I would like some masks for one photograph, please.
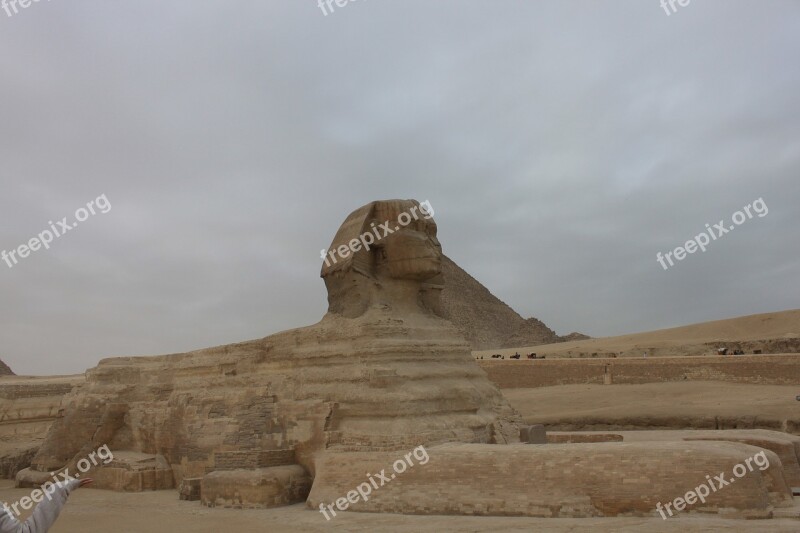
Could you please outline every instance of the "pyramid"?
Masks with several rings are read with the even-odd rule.
[[[495,296],[485,287],[444,254],[442,260],[442,272],[444,279],[444,288],[441,295],[442,316],[452,322],[456,328],[469,342],[473,350],[527,346],[558,342],[562,339],[541,321],[535,318],[525,319],[509,306]]]

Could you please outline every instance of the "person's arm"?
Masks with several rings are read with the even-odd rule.
[[[0,510],[0,533],[14,533],[19,524],[19,523],[13,516],[12,512],[4,504]]]
[[[32,514],[25,522],[21,523],[4,507],[0,513],[0,533],[46,533],[57,519],[70,493],[77,488],[92,482],[89,477],[83,480],[71,479],[62,485],[52,484],[49,492],[45,492],[44,500],[38,503]]]

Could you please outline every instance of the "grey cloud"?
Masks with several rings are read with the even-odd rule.
[[[537,316],[560,333],[619,334],[733,316],[798,307],[798,204],[800,200],[800,71],[796,67],[800,31],[800,6],[795,2],[695,1],[668,18],[656,2],[356,1],[324,17],[314,2],[39,2],[11,19],[0,11],[0,162],[0,249],[10,250],[103,192],[114,206],[11,269],[0,263],[0,357],[20,374],[79,373],[105,356],[168,353],[254,338],[319,320],[326,306],[318,256],[348,212],[379,197],[429,199],[434,207],[445,252],[523,316]],[[655,258],[761,196],[771,211],[665,272]]]

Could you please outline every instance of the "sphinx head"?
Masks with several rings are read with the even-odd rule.
[[[439,295],[443,286],[441,276],[441,246],[436,236],[437,229],[430,204],[426,201],[421,204],[415,200],[388,200],[372,202],[352,212],[337,231],[322,267],[321,275],[328,291],[329,312],[353,318],[362,315],[369,307],[378,306],[439,314]]]

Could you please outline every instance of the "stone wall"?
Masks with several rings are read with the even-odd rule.
[[[201,482],[200,497],[202,504],[211,507],[219,507],[245,509],[267,508],[298,503],[305,500],[311,488],[312,480],[307,471],[299,465],[292,465],[246,470],[214,471],[203,477]]]
[[[28,467],[44,439],[50,426],[59,414],[62,399],[75,386],[83,381],[83,375],[50,378],[15,376],[0,376],[0,477],[13,478],[21,470]]]
[[[800,385],[800,355],[779,355],[623,358],[595,359],[495,360],[478,360],[479,364],[487,373],[491,381],[501,388],[529,388],[573,384],[603,384],[606,375],[610,375],[611,382],[615,384],[634,384],[688,380],[695,381],[722,381],[740,383],[786,385]]]
[[[63,396],[71,391],[75,384],[74,382],[62,383],[52,383],[32,381],[28,383],[7,384],[0,382],[0,398],[8,400],[13,400],[29,398],[46,397],[50,396],[57,397]]]
[[[223,470],[252,469],[276,466],[291,465],[296,463],[295,454],[293,449],[283,449],[282,450],[246,451],[216,452],[214,456],[214,469],[219,471]]]

